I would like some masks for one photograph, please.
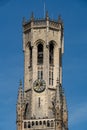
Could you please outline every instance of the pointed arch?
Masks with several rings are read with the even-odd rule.
[[[45,42],[43,39],[39,39],[33,43],[37,46],[37,64],[43,64],[43,60],[44,52],[43,54],[44,50],[44,46]]]
[[[49,43],[50,46],[50,43],[53,43],[54,47],[55,48],[57,44],[58,43],[54,40],[50,40]]]
[[[43,52],[44,48],[43,50],[44,46],[43,48],[44,44],[44,41],[42,39],[38,39],[35,43],[37,47],[37,63],[39,64],[43,64]]]
[[[52,65],[54,64],[54,48],[55,48],[57,44],[54,40],[50,40],[52,41],[49,41],[49,64]]]
[[[29,41],[27,42],[25,47],[29,48],[31,45],[31,41]]]
[[[39,39],[33,43],[37,46],[38,46],[39,43],[41,43],[44,47],[45,41],[41,39]]]

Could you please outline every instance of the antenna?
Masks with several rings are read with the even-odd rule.
[[[45,5],[45,0],[44,2],[44,19],[45,17],[46,8]]]

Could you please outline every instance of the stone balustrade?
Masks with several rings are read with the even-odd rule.
[[[28,130],[33,129],[42,129],[51,128],[49,129],[53,128],[52,129],[55,127],[55,123],[54,119],[37,119],[39,120],[35,119],[31,119],[33,120],[23,120],[23,129],[25,130],[26,129],[30,129]]]

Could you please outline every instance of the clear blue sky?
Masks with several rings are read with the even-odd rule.
[[[22,18],[25,16],[27,20],[29,19],[32,11],[34,12],[35,16],[35,17],[40,18],[44,17],[44,1],[45,1],[46,5],[46,10],[48,10],[50,17],[56,20],[61,13],[61,15],[64,22],[65,50],[65,52],[63,58],[63,87],[65,90],[67,101],[68,108],[69,122],[69,130],[87,130],[87,0],[5,0],[0,0],[0,130],[16,130],[16,105],[17,93],[19,85],[19,80],[22,79],[23,81],[23,62],[22,41]]]

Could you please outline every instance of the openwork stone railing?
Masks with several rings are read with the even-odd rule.
[[[48,23],[47,25],[47,21],[44,19],[40,19],[42,20],[35,20],[31,22],[31,21],[26,22],[22,25],[24,25],[24,31],[27,31],[28,29],[35,28],[41,28],[39,27],[43,28],[50,27],[48,28],[53,28],[59,30],[59,23],[56,21],[50,20],[49,18]]]
[[[55,127],[55,123],[54,119],[37,119],[39,120],[35,119],[33,120],[23,120],[23,126],[24,130],[29,128],[30,129],[44,129],[48,128],[53,129]]]

